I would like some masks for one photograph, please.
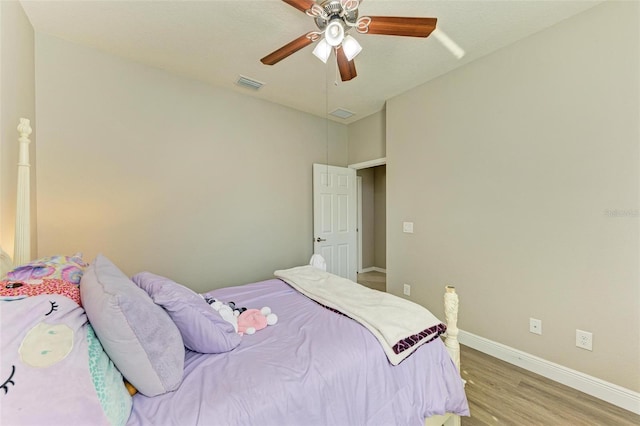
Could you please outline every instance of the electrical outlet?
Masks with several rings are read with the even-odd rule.
[[[592,333],[585,331],[577,329],[576,332],[576,346],[580,348],[592,351],[593,337]]]
[[[533,318],[530,318],[530,326],[529,330],[530,332],[535,334],[542,335],[542,324],[541,320]]]
[[[409,296],[410,296],[411,288],[412,287],[408,284],[404,284],[403,289],[403,291],[404,295]]]

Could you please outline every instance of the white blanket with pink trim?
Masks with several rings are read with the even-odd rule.
[[[391,364],[397,365],[421,345],[436,338],[446,330],[446,326],[424,307],[391,294],[370,289],[347,279],[328,273],[307,265],[284,270],[275,271],[274,275],[287,283],[304,295],[329,308],[336,310],[357,321],[373,333],[382,346]]]

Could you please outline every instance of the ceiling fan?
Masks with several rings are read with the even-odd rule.
[[[357,76],[354,59],[362,49],[357,40],[348,34],[352,29],[362,34],[372,34],[417,37],[427,38],[432,33],[459,58],[464,55],[464,51],[442,32],[436,29],[437,18],[376,16],[359,16],[358,8],[362,0],[289,0],[282,0],[286,3],[305,13],[315,20],[318,31],[310,31],[262,58],[261,62],[266,65],[274,65],[299,50],[319,40],[313,52],[315,56],[326,63],[332,51],[336,53],[338,67],[342,81],[349,81]]]

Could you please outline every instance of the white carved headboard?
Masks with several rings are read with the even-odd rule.
[[[13,262],[8,254],[0,247],[0,277],[3,277],[14,265],[18,265],[26,263],[31,259],[31,240],[30,225],[31,221],[30,206],[30,173],[29,152],[30,136],[32,132],[29,119],[21,118],[17,128],[19,135],[18,141],[19,147],[17,189],[16,219]]]

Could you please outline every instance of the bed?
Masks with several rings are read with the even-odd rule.
[[[421,307],[403,299],[363,287],[309,265],[275,271],[273,279],[197,294],[186,286],[146,271],[128,278],[111,260],[101,254],[88,262],[80,254],[28,259],[28,201],[18,200],[16,216],[23,222],[16,227],[14,263],[3,251],[1,300],[0,419],[1,424],[236,425],[456,425],[469,411],[459,370],[459,348],[456,327],[458,299],[454,288],[447,287],[444,294],[446,324]],[[22,120],[19,128],[21,149],[19,169],[28,168],[28,157],[22,148],[28,146],[29,123]],[[19,196],[28,196],[28,172],[18,174]],[[234,318],[224,317],[230,309]]]

